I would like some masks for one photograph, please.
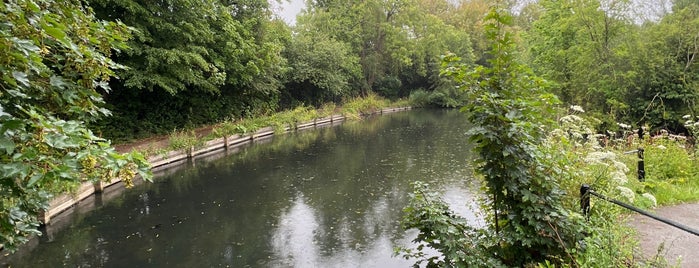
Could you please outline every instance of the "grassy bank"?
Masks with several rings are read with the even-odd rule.
[[[626,148],[630,150],[636,147],[644,148],[644,159],[646,175],[644,183],[636,180],[637,164],[638,158],[635,154],[623,156],[624,161],[631,169],[629,177],[635,178],[629,180],[628,187],[636,193],[651,193],[655,198],[655,202],[642,198],[633,200],[635,205],[647,208],[655,206],[664,206],[699,201],[699,161],[696,156],[694,147],[689,144],[685,139],[667,135],[660,135],[652,139],[648,138],[636,143],[631,147]]]
[[[317,109],[312,107],[302,106],[268,115],[230,120],[214,125],[196,129],[175,130],[165,138],[168,142],[154,142],[134,149],[147,156],[161,154],[167,152],[202,147],[206,142],[214,139],[236,135],[246,135],[267,127],[272,127],[276,133],[283,133],[287,127],[296,128],[299,124],[330,116],[336,114],[341,114],[350,120],[359,120],[365,115],[390,107],[404,107],[409,105],[408,100],[391,101],[372,94],[366,97],[350,99],[339,106],[333,103],[328,103]]]
[[[578,155],[579,162],[568,167],[577,173],[576,179],[570,180],[566,183],[569,193],[576,193],[581,184],[591,184],[594,190],[604,195],[649,211],[659,207],[699,201],[699,161],[696,157],[694,148],[685,138],[666,134],[642,139],[625,138],[610,141],[605,147],[595,140],[584,150],[574,145],[568,147],[567,155],[571,156]],[[663,249],[659,247],[655,256],[642,256],[636,231],[622,223],[636,213],[593,196],[589,223],[596,232],[590,234],[586,240],[585,249],[577,261],[581,267],[602,267],[623,265],[630,267],[672,267],[672,263],[662,258]],[[638,165],[639,157],[635,151],[639,148],[644,148],[645,182],[638,181]],[[571,207],[575,207],[579,201],[579,194],[569,199]]]

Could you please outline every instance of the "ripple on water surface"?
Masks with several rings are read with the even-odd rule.
[[[92,200],[97,209],[67,215],[64,220],[48,227],[42,237],[16,254],[0,260],[15,267],[248,267],[407,267],[413,262],[393,256],[394,246],[410,246],[417,232],[401,230],[399,223],[403,207],[407,204],[411,181],[426,181],[444,193],[444,199],[457,213],[470,219],[475,224],[480,224],[472,208],[470,155],[471,150],[464,135],[469,125],[462,114],[448,110],[417,110],[370,118],[356,122],[279,136],[228,155],[222,154],[205,161],[198,161],[161,174],[154,183],[144,183],[132,189]]]

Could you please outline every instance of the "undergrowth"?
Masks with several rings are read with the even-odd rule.
[[[300,124],[312,122],[314,120],[326,118],[338,114],[344,115],[346,119],[351,120],[361,119],[365,115],[371,114],[387,107],[404,107],[409,106],[409,101],[402,99],[393,102],[373,94],[361,98],[355,98],[348,100],[340,107],[333,103],[328,103],[318,108],[302,106],[269,115],[236,119],[229,119],[214,126],[210,134],[204,137],[198,137],[194,130],[174,130],[168,137],[168,148],[155,148],[151,146],[138,150],[146,156],[155,155],[161,155],[169,151],[188,150],[200,148],[208,141],[224,137],[232,137],[252,134],[266,127],[271,127],[277,133],[296,130]]]
[[[417,250],[400,249],[404,257],[417,259],[416,266],[425,264],[429,267],[638,267],[647,266],[662,267],[667,264],[658,255],[647,261],[636,254],[638,241],[633,230],[624,223],[629,215],[621,207],[594,197],[588,214],[582,212],[579,192],[583,184],[590,185],[595,192],[625,202],[650,206],[665,203],[663,186],[687,184],[696,173],[690,166],[693,159],[681,151],[669,148],[670,144],[648,149],[647,154],[657,154],[647,159],[676,157],[648,165],[647,171],[657,173],[656,177],[649,175],[645,183],[634,181],[634,171],[626,163],[630,156],[622,154],[626,147],[601,143],[602,138],[594,133],[590,118],[584,118],[582,107],[573,106],[564,114],[555,108],[556,98],[546,94],[547,82],[533,75],[527,67],[517,63],[512,56],[514,45],[511,34],[504,29],[513,19],[494,8],[488,15],[487,35],[493,43],[489,66],[472,66],[460,63],[458,57],[450,54],[444,58],[442,72],[467,93],[468,99],[463,109],[473,126],[468,136],[480,157],[476,162],[476,172],[481,181],[483,195],[480,203],[487,224],[483,227],[469,226],[464,219],[454,214],[442,200],[423,183],[415,183],[410,203],[404,210],[403,227],[418,229]],[[690,196],[690,190],[674,196]]]

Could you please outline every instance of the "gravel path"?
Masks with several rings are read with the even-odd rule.
[[[664,243],[664,251],[662,252],[669,264],[676,264],[678,260],[682,267],[699,267],[699,237],[653,219],[638,214],[631,217],[629,224],[637,230],[639,235],[640,246],[645,257],[651,257],[657,255],[658,247]],[[699,229],[699,204],[683,204],[681,205],[659,208],[655,210],[655,214],[678,222],[694,229]]]

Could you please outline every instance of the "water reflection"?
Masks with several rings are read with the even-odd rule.
[[[476,215],[467,204],[474,204],[471,189],[470,146],[466,143],[464,134],[468,126],[463,116],[455,111],[423,110],[388,115],[344,124],[340,126],[296,133],[273,138],[265,143],[240,149],[236,154],[221,155],[164,173],[153,183],[147,183],[109,197],[110,201],[95,202],[96,210],[71,214],[61,232],[49,227],[34,249],[30,247],[8,258],[0,259],[0,264],[10,264],[14,267],[50,267],[60,265],[78,267],[408,267],[412,262],[393,256],[393,247],[411,245],[410,241],[417,233],[403,231],[398,224],[413,180],[424,180],[443,190],[445,199],[459,214],[475,220]]]
[[[281,213],[278,226],[274,231],[272,237],[272,244],[277,261],[272,265],[277,266],[306,267],[319,267],[317,258],[319,255],[320,250],[315,242],[316,240],[315,236],[319,229],[319,224],[313,209],[307,205],[304,197],[300,194],[293,202],[292,207],[286,211]]]
[[[267,264],[272,267],[402,267],[406,267],[411,263],[400,259],[390,257],[395,243],[389,240],[388,229],[392,224],[386,214],[389,209],[388,204],[384,199],[376,202],[371,212],[365,215],[361,221],[354,220],[344,217],[330,224],[326,223],[321,225],[330,225],[328,233],[321,228],[320,219],[313,208],[307,204],[304,195],[300,194],[293,202],[292,207],[281,213],[279,225],[274,231],[272,237],[272,246],[274,250],[274,261]],[[353,227],[358,222],[363,223],[363,232],[369,235],[360,241],[355,238]],[[323,241],[328,241],[329,236],[340,242],[333,246],[324,245]]]

